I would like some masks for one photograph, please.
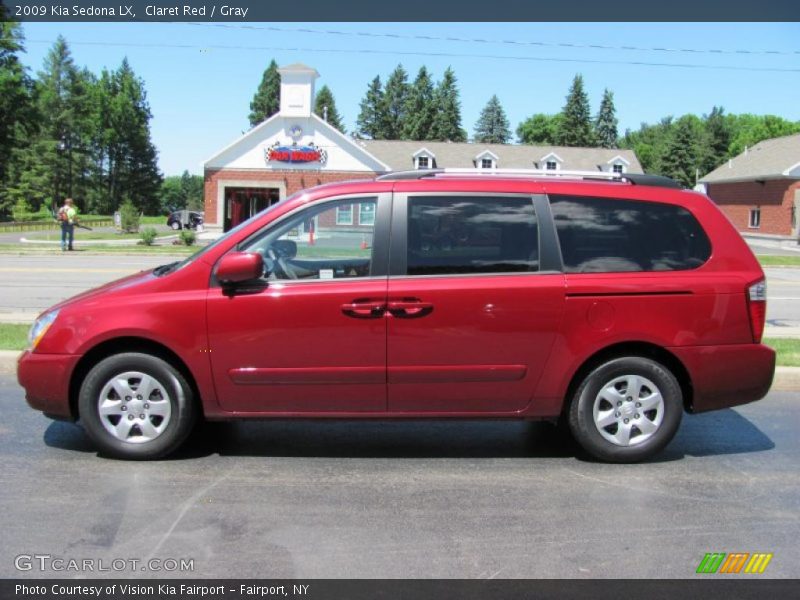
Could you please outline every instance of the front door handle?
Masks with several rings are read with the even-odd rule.
[[[341,307],[342,312],[347,316],[354,318],[380,318],[386,312],[386,304],[384,301],[366,300],[361,300],[357,299],[350,303],[343,304]]]
[[[433,304],[428,302],[419,301],[417,298],[389,301],[387,310],[394,316],[400,318],[417,318],[429,315],[433,310]]]

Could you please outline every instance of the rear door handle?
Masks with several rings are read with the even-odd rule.
[[[386,304],[384,301],[368,300],[355,300],[351,303],[342,304],[341,308],[342,312],[347,316],[354,318],[380,318],[386,312]]]
[[[417,299],[405,299],[401,300],[388,302],[388,311],[394,316],[400,318],[415,318],[427,316],[433,311],[433,304],[428,302],[424,302]]]

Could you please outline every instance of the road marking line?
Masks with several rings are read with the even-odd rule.
[[[57,273],[61,272],[70,273],[131,273],[138,272],[134,269],[102,268],[82,268],[60,267],[55,268],[43,267],[0,267],[0,272],[19,272],[24,273],[28,272],[47,273]]]

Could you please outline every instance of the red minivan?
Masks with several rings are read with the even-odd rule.
[[[179,447],[198,419],[281,418],[496,418],[563,420],[589,454],[606,461],[631,462],[650,458],[674,437],[684,410],[693,414],[762,399],[772,382],[776,354],[760,343],[765,319],[766,291],[763,270],[737,231],[705,195],[682,189],[670,179],[639,175],[428,170],[394,173],[371,180],[325,185],[296,194],[250,219],[186,260],[118,280],[58,304],[38,317],[30,333],[30,347],[19,359],[18,378],[30,405],[52,417],[79,420],[103,454],[130,459],[158,459]]]

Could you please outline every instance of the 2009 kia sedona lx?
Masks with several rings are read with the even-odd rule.
[[[122,279],[58,304],[40,316],[31,330],[29,349],[19,358],[18,377],[30,405],[55,418],[79,419],[94,442],[106,454],[135,460],[167,456],[184,441],[196,420],[263,417],[564,419],[578,442],[594,457],[615,462],[640,461],[661,450],[674,437],[684,411],[701,412],[758,400],[767,393],[774,373],[775,352],[760,343],[765,319],[766,291],[763,271],[741,237],[709,198],[657,177],[607,174],[463,173],[431,170],[390,174],[373,180],[333,184],[304,191],[253,217],[189,259]]]

